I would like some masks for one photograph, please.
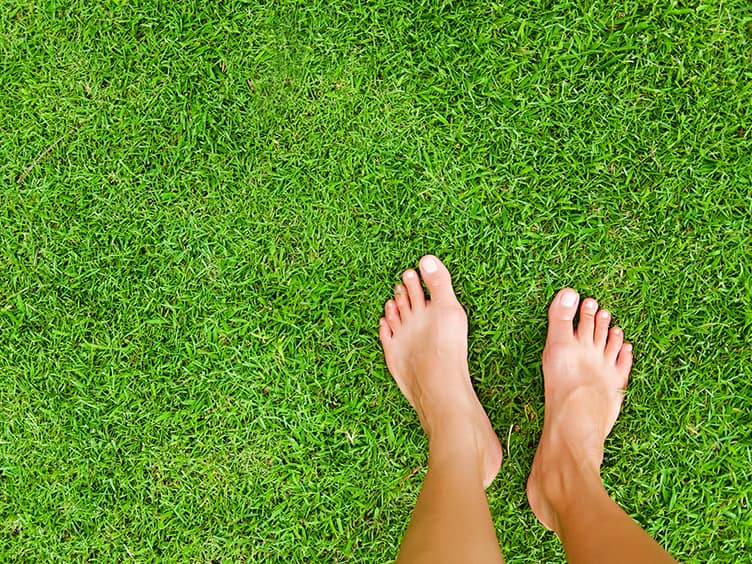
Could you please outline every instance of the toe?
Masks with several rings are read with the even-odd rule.
[[[591,298],[583,299],[580,309],[580,316],[578,326],[576,332],[579,339],[585,343],[592,343],[594,338],[595,319],[595,315],[598,309],[598,305],[597,301]]]
[[[549,309],[549,322],[547,343],[568,343],[573,340],[574,336],[573,326],[572,322],[575,316],[578,301],[579,297],[576,291],[570,288],[566,288],[559,291],[557,295],[554,299]]]
[[[410,302],[408,294],[406,287],[401,284],[397,284],[395,288],[395,301],[401,318],[410,313],[411,309]]]
[[[628,378],[633,361],[632,345],[629,343],[624,343],[619,352],[616,361],[617,368],[622,379],[620,385],[624,390],[628,382]]]
[[[452,283],[450,274],[448,270],[438,258],[432,255],[425,255],[420,262],[420,270],[430,294],[431,301],[438,304],[456,302],[456,297],[452,287]]]
[[[392,331],[386,319],[382,317],[379,323],[379,336],[383,347],[387,347],[391,341],[392,337]]]
[[[409,298],[411,309],[417,311],[421,310],[425,305],[425,297],[418,274],[415,270],[410,269],[403,273],[403,279]]]
[[[594,341],[595,345],[600,348],[604,348],[605,347],[608,334],[611,317],[610,313],[606,310],[601,309],[597,314],[595,322]]]
[[[394,300],[388,300],[385,305],[385,317],[387,321],[392,332],[396,331],[401,325],[401,320],[399,312],[396,304]]]
[[[614,327],[609,330],[605,353],[607,360],[612,363],[615,363],[618,354],[623,344],[623,331],[618,327]]]

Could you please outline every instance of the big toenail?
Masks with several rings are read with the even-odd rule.
[[[422,264],[423,268],[427,274],[435,273],[438,269],[438,265],[434,259],[429,257],[423,259]]]
[[[561,296],[560,300],[560,304],[564,307],[571,307],[575,305],[576,301],[576,293],[572,292],[566,292]]]

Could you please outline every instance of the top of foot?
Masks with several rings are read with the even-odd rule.
[[[571,468],[570,461],[580,471],[599,474],[605,440],[612,429],[620,411],[632,363],[632,345],[625,343],[622,329],[610,326],[611,315],[590,298],[583,300],[579,309],[580,317],[576,330],[573,324],[580,296],[573,289],[560,290],[549,308],[549,329],[543,356],[545,403],[544,427],[528,483],[528,497],[531,507],[540,521],[550,529],[556,526],[556,495],[563,495],[561,472]]]
[[[404,395],[416,411],[429,439],[448,430],[462,428],[468,430],[463,435],[477,447],[482,466],[483,484],[487,487],[498,472],[502,457],[500,444],[472,387],[467,361],[467,317],[453,290],[449,272],[436,256],[426,255],[420,261],[421,276],[430,294],[430,299],[426,298],[418,272],[409,269],[403,273],[403,284],[396,285],[394,298],[385,303],[385,315],[380,321],[379,335],[384,351],[387,367]]]

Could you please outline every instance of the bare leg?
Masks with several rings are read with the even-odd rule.
[[[543,368],[545,384],[545,411],[544,428],[528,482],[527,493],[531,507],[543,525],[555,531],[562,541],[570,563],[670,563],[676,561],[663,549],[609,497],[602,484],[600,476],[604,442],[618,416],[632,363],[632,346],[623,342],[623,333],[618,327],[610,328],[610,314],[591,299],[584,300],[580,312],[580,322],[575,332],[573,324],[579,298],[573,289],[563,289],[555,298],[549,310],[549,331],[543,355]]]
[[[484,491],[498,472],[502,457],[500,444],[472,387],[467,361],[467,318],[453,291],[449,272],[437,258],[429,255],[421,259],[421,273],[432,299],[426,300],[417,272],[408,269],[403,276],[404,285],[396,286],[394,299],[385,304],[385,317],[380,320],[380,336],[389,370],[405,396],[414,408],[429,439],[429,467],[419,498],[401,546],[398,561],[412,563],[503,562]]]

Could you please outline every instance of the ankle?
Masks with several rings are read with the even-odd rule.
[[[474,419],[473,414],[466,411],[446,411],[442,417],[433,419],[427,431],[429,442],[429,449],[452,450],[460,450],[476,446],[479,441],[481,429]]]
[[[484,471],[484,463],[483,454],[474,441],[470,441],[462,437],[450,440],[445,437],[439,439],[429,439],[428,472],[434,473],[463,475],[464,479],[473,481],[477,480],[478,484],[482,484]]]
[[[451,440],[456,439],[458,435],[470,432],[477,423],[476,413],[479,406],[473,390],[468,381],[467,389],[459,391],[454,387],[454,391],[445,388],[439,393],[432,394],[430,397],[416,398],[416,408],[422,425],[429,439]]]
[[[590,499],[594,496],[607,495],[600,476],[600,467],[592,463],[592,457],[583,457],[572,451],[564,451],[554,460],[538,466],[538,476],[536,481],[542,495],[553,512],[554,520],[553,529],[558,532],[565,515],[569,514],[585,500]]]
[[[466,412],[449,412],[443,417],[434,421],[428,432],[429,446],[429,457],[439,459],[460,456],[471,461],[480,460],[482,456],[483,435],[479,424]]]

